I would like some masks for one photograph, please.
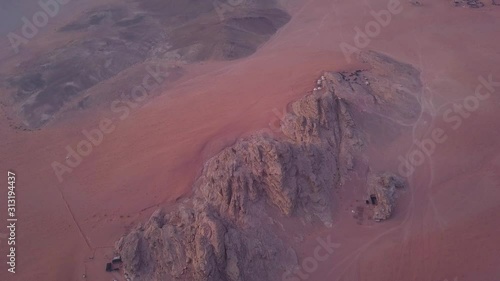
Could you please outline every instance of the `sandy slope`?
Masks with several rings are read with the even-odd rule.
[[[113,280],[112,276],[104,272],[104,262],[111,256],[113,244],[126,229],[146,219],[158,204],[167,204],[190,193],[190,186],[205,160],[240,136],[268,126],[269,122],[277,119],[272,110],[283,111],[289,101],[296,99],[312,88],[314,79],[324,70],[337,70],[356,67],[347,63],[338,46],[343,41],[353,44],[354,26],[362,27],[372,19],[369,12],[386,8],[387,0],[363,2],[314,0],[286,2],[293,20],[253,55],[248,58],[230,62],[210,62],[188,67],[186,74],[159,97],[132,112],[129,118],[115,123],[118,127],[60,184],[49,165],[54,161],[64,161],[66,145],[75,146],[82,138],[81,129],[94,127],[103,116],[113,116],[108,107],[84,116],[71,116],[40,131],[16,132],[2,126],[1,155],[1,170],[14,169],[18,175],[19,224],[18,235],[18,272],[14,277],[1,270],[1,280],[81,280],[85,272],[88,280]],[[405,133],[396,139],[387,136],[391,133],[376,129],[386,123],[394,127],[399,126],[383,120],[371,127],[373,147],[366,157],[370,164],[381,169],[397,169],[399,154],[410,151],[413,139],[421,138],[433,128],[439,127],[449,132],[449,138],[411,177],[409,190],[402,198],[394,218],[381,224],[356,224],[350,210],[363,191],[353,181],[338,204],[336,223],[329,233],[322,229],[307,237],[300,252],[306,258],[317,245],[316,238],[329,236],[341,246],[309,276],[309,280],[446,280],[499,280],[500,272],[498,253],[500,249],[500,228],[496,223],[500,217],[500,197],[498,168],[500,164],[497,106],[500,100],[494,95],[484,103],[455,132],[441,119],[447,103],[461,100],[472,93],[478,83],[477,76],[491,74],[500,81],[498,28],[500,9],[490,6],[480,9],[452,8],[447,1],[426,4],[416,8],[405,1],[404,8],[368,47],[415,65],[421,70],[425,89],[421,101],[425,111],[417,123],[400,129]],[[7,245],[1,242],[2,257]]]

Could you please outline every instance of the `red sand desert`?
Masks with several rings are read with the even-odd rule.
[[[180,78],[163,83],[154,90],[158,93],[136,108],[122,121],[109,108],[114,98],[98,100],[100,104],[83,111],[66,110],[40,129],[23,131],[8,125],[21,120],[1,118],[1,172],[16,171],[17,228],[16,233],[16,274],[7,271],[6,258],[8,252],[7,239],[0,240],[2,266],[0,280],[125,280],[121,272],[105,273],[105,265],[113,256],[115,241],[140,223],[144,223],[159,206],[168,209],[192,195],[194,182],[199,177],[205,162],[238,139],[263,129],[270,131],[290,103],[308,94],[324,71],[344,71],[363,69],[364,64],[355,58],[348,62],[340,48],[342,41],[354,46],[355,27],[362,29],[375,18],[369,13],[388,9],[388,0],[364,1],[291,0],[280,3],[292,18],[250,56],[233,60],[209,60],[185,64]],[[401,161],[398,157],[418,149],[416,142],[431,139],[433,130],[442,129],[446,135],[446,141],[436,144],[434,152],[408,176],[405,190],[398,200],[392,218],[379,223],[353,217],[353,210],[365,204],[363,179],[366,175],[365,165],[356,166],[345,184],[333,193],[333,228],[303,224],[285,217],[281,218],[287,230],[301,235],[304,239],[294,247],[299,264],[313,253],[318,244],[317,239],[327,237],[339,245],[327,259],[317,262],[318,267],[290,280],[343,280],[494,281],[500,279],[500,140],[498,112],[500,85],[496,83],[487,99],[481,100],[477,108],[461,116],[454,105],[462,105],[481,83],[478,77],[500,81],[500,38],[500,7],[485,1],[485,6],[479,9],[456,7],[449,1],[422,1],[421,7],[401,0],[400,9],[363,50],[374,50],[411,65],[420,71],[422,91],[416,94],[421,107],[420,116],[411,122],[364,113],[356,120],[369,138],[370,145],[363,151],[363,160],[375,171],[398,171]],[[15,56],[8,47],[2,50],[2,75],[20,63],[82,35],[61,35],[55,31],[74,16],[103,3],[74,1],[66,4],[65,10]],[[114,129],[60,182],[51,165],[54,161],[65,162],[67,144],[74,148],[84,137],[82,130],[96,129],[103,118],[113,118]],[[133,77],[142,77],[146,63],[137,63],[113,78],[87,90],[88,95],[133,88]],[[1,199],[2,223],[6,224],[6,185],[4,181]],[[6,116],[16,116],[14,107],[2,106]],[[2,99],[9,100],[4,91]]]

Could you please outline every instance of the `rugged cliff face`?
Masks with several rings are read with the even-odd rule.
[[[389,114],[404,114],[411,118],[416,114],[414,101],[408,94],[389,86],[395,83],[414,89],[419,87],[418,72],[412,68],[379,54],[368,53],[363,56],[370,70],[341,73],[325,73],[318,81],[313,93],[293,103],[290,111],[281,122],[282,136],[275,136],[261,132],[241,140],[221,152],[206,163],[201,176],[196,182],[194,196],[179,205],[176,210],[167,214],[160,210],[153,215],[150,220],[126,235],[117,244],[117,252],[121,255],[127,277],[132,280],[207,280],[211,281],[280,280],[283,273],[297,267],[297,258],[293,249],[281,238],[285,234],[278,231],[270,214],[278,212],[282,215],[323,223],[328,228],[332,223],[332,193],[356,164],[356,154],[360,152],[364,144],[363,135],[356,127],[351,114],[352,110],[384,111],[385,107],[402,104],[402,108],[388,110]],[[376,183],[393,188],[401,184],[395,177],[385,176],[377,179]],[[388,218],[394,201],[391,196],[384,204],[384,218]],[[376,185],[368,185],[380,192],[382,201],[385,189]]]
[[[317,92],[294,103],[282,126],[285,138],[279,140],[263,133],[239,141],[207,162],[197,185],[194,198],[182,204],[177,211],[166,215],[159,211],[143,226],[123,238],[118,246],[127,270],[135,280],[164,280],[169,275],[179,280],[272,280],[281,272],[295,266],[296,258],[291,250],[263,223],[269,220],[264,205],[269,204],[286,216],[304,216],[310,220],[319,219],[327,226],[331,225],[330,200],[332,191],[340,180],[343,172],[340,168],[353,165],[340,158],[351,159],[350,153],[362,143],[357,136],[346,105],[328,91]]]

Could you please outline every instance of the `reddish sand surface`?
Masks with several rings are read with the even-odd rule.
[[[188,66],[185,75],[157,97],[131,112],[127,119],[113,122],[117,127],[60,183],[51,168],[52,161],[64,162],[67,144],[73,147],[83,138],[81,130],[95,128],[101,118],[112,115],[108,105],[85,116],[75,114],[35,132],[14,131],[1,125],[1,171],[14,170],[17,174],[18,225],[16,275],[8,273],[4,261],[0,273],[0,280],[83,280],[83,274],[90,280],[123,280],[120,276],[104,272],[105,262],[112,256],[113,244],[127,230],[146,219],[159,206],[166,206],[190,194],[191,187],[204,161],[241,136],[265,128],[279,119],[274,112],[282,112],[288,103],[304,95],[314,87],[314,80],[325,70],[353,69],[361,66],[347,62],[339,47],[341,41],[353,45],[354,27],[362,28],[373,19],[369,12],[386,9],[388,1],[346,1],[313,0],[309,1],[286,1],[286,7],[292,16],[292,20],[254,54],[248,58],[227,62],[209,62]],[[366,222],[358,224],[350,211],[363,200],[362,171],[343,187],[342,198],[334,198],[337,205],[334,228],[319,230],[305,239],[299,257],[311,256],[317,244],[316,237],[329,237],[341,246],[306,277],[310,280],[430,280],[491,281],[500,279],[500,176],[497,172],[500,168],[499,98],[494,93],[455,130],[441,118],[446,108],[474,93],[480,75],[500,81],[500,39],[500,7],[488,5],[481,9],[454,8],[448,1],[422,1],[425,5],[418,7],[403,1],[403,9],[367,46],[421,69],[424,89],[419,95],[424,110],[417,123],[399,125],[383,118],[380,123],[361,125],[369,131],[372,145],[364,157],[374,170],[397,170],[399,156],[412,150],[414,140],[427,138],[433,128],[443,128],[449,137],[409,178],[409,187],[398,202],[394,216],[388,221],[378,224]],[[1,260],[5,260],[7,249],[5,240],[0,240]],[[385,127],[400,131],[394,139]]]

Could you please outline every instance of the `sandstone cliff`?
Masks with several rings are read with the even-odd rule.
[[[154,213],[150,220],[124,236],[117,244],[117,251],[123,259],[125,272],[130,280],[201,280],[213,281],[279,280],[284,271],[289,271],[297,265],[297,258],[294,251],[281,237],[287,235],[278,231],[270,214],[278,212],[283,216],[299,217],[311,222],[321,222],[328,228],[332,223],[332,193],[356,164],[356,154],[364,145],[362,132],[357,129],[351,113],[355,110],[386,111],[391,115],[412,119],[416,114],[414,100],[406,93],[389,86],[397,83],[411,89],[419,88],[418,72],[408,65],[401,64],[385,56],[369,52],[363,56],[370,69],[361,71],[334,73],[325,73],[319,80],[313,93],[293,103],[290,111],[281,122],[282,136],[275,136],[262,132],[238,141],[215,156],[205,164],[201,177],[197,180],[193,197],[180,204],[175,211],[166,214],[160,210]],[[393,201],[391,196],[384,204],[389,210],[380,210],[380,216],[389,216]],[[377,181],[390,186],[389,193],[397,183],[389,177]],[[403,109],[389,106],[403,104]],[[382,187],[375,190],[386,192]]]

